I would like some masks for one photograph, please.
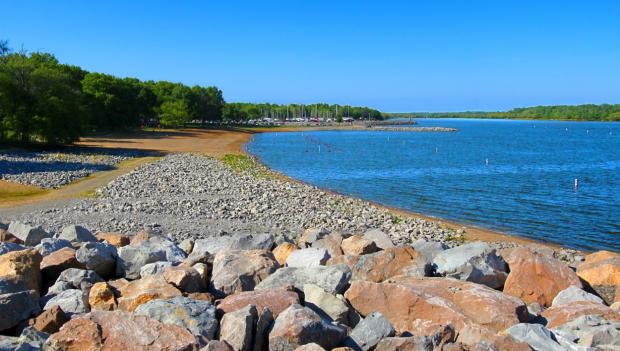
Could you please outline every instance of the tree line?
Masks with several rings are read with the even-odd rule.
[[[591,121],[620,121],[620,104],[585,104],[581,105],[566,105],[540,106],[520,108],[515,108],[509,111],[487,112],[478,112],[474,111],[462,112],[428,113],[388,114],[389,117],[408,117],[412,115],[416,117],[451,118],[489,118],[512,119],[537,119],[560,120]]]
[[[235,121],[254,120],[268,118],[279,120],[295,119],[296,118],[342,121],[346,116],[355,119],[368,119],[379,120],[383,119],[383,113],[373,108],[344,105],[320,103],[310,104],[280,104],[258,103],[228,103],[224,106],[222,118],[226,121]]]
[[[153,123],[174,127],[193,121],[203,123],[220,120],[225,103],[221,90],[215,87],[190,86],[166,81],[143,81],[133,78],[120,78],[112,75],[87,71],[77,66],[62,64],[50,53],[11,52],[6,41],[0,41],[0,142],[36,142],[52,144],[67,143],[74,141],[86,132],[133,128]]]

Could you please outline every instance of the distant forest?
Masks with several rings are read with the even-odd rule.
[[[33,143],[56,144],[69,143],[90,132],[137,128],[142,126],[155,125],[167,127],[226,122],[235,122],[252,119],[274,118],[279,119],[301,117],[339,120],[343,117],[382,119],[381,112],[369,108],[323,104],[301,105],[287,105],[236,103],[227,104],[224,100],[222,91],[216,87],[191,86],[167,81],[143,81],[133,78],[120,78],[112,75],[87,71],[78,66],[59,63],[53,54],[37,52],[12,52],[7,41],[0,40],[0,143]]]
[[[583,105],[569,105],[541,106],[521,108],[516,108],[509,111],[499,112],[478,112],[474,111],[460,112],[445,112],[435,113],[425,112],[403,113],[386,113],[385,117],[396,118],[425,117],[434,118],[488,118],[511,119],[537,119],[560,120],[589,121],[620,121],[620,104],[603,104],[599,105],[591,104],[585,104]]]

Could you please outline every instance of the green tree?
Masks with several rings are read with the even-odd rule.
[[[170,127],[177,127],[181,126],[189,121],[190,117],[187,104],[181,100],[172,100],[164,102],[161,106],[159,114],[160,122],[163,126]]]

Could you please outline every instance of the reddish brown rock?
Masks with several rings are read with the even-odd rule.
[[[116,247],[122,247],[130,244],[130,240],[129,236],[114,232],[99,232],[94,236],[100,241],[106,241],[110,244]]]
[[[599,251],[585,257],[585,261],[577,268],[577,275],[586,282],[604,299],[606,303],[611,304],[616,301],[620,301],[620,254],[607,251]]]
[[[203,278],[197,270],[191,267],[181,266],[173,266],[166,268],[163,275],[166,281],[182,291],[189,293],[193,293],[203,291],[206,289],[206,283]]]
[[[344,238],[341,233],[334,232],[318,240],[312,244],[312,247],[317,248],[322,248],[326,249],[331,257],[341,256],[343,253],[341,247],[342,242]]]
[[[294,350],[297,351],[325,351],[325,349],[319,345],[315,343],[310,343],[298,347]]]
[[[229,344],[224,341],[216,340],[211,340],[213,341],[209,341],[207,345],[201,349],[199,350],[202,351],[234,351],[234,350]]]
[[[328,235],[328,231],[322,229],[316,228],[311,228],[304,230],[303,234],[299,237],[298,242],[298,246],[301,248],[306,248],[311,246],[317,241]]]
[[[18,244],[23,244],[23,241],[6,230],[0,228],[0,241]]]
[[[221,298],[231,294],[243,291],[250,291],[254,290],[255,286],[279,268],[279,264],[275,259],[271,251],[263,250],[230,250],[228,251],[220,251],[215,255],[210,283],[211,292],[217,297]]]
[[[111,311],[116,309],[116,299],[114,293],[112,289],[107,283],[103,282],[98,282],[93,285],[89,293],[89,297],[88,299],[91,310],[96,310]]]
[[[536,252],[526,247],[513,248],[502,252],[502,256],[509,266],[510,272],[506,280],[504,287],[504,293],[517,297],[529,304],[536,302],[545,307],[551,306],[554,297],[561,291],[572,285],[582,288],[582,284],[577,275],[569,266],[546,254]]]
[[[249,305],[255,305],[259,314],[261,313],[264,308],[269,308],[273,314],[274,318],[281,312],[293,304],[299,304],[300,302],[298,294],[291,289],[293,288],[278,288],[280,289],[257,290],[253,291],[241,292],[228,296],[222,300],[220,302],[217,306],[218,311],[226,313],[238,310]]]
[[[196,300],[207,301],[213,304],[215,300],[214,296],[212,294],[205,292],[200,292],[196,293],[187,293],[183,295],[186,296],[192,299]]]
[[[457,332],[474,327],[492,334],[516,324],[527,320],[527,310],[525,304],[517,298],[506,295],[482,285],[446,278],[414,278],[401,276],[383,283],[376,283],[361,281],[354,281],[345,296],[356,310],[364,316],[375,311],[380,311],[399,333],[408,332],[419,334],[429,334],[443,325],[453,324]]]
[[[50,254],[44,257],[43,258],[40,265],[43,281],[47,284],[52,284],[64,270],[71,268],[85,269],[84,265],[77,260],[75,250],[71,248],[65,247]]]
[[[298,247],[294,244],[288,242],[284,242],[276,247],[272,252],[277,262],[282,266],[284,266],[289,255],[294,251],[298,249]]]
[[[132,281],[119,289],[120,296],[117,300],[119,309],[132,312],[140,305],[154,299],[163,299],[172,298],[178,296],[182,296],[182,293],[172,285],[166,282],[162,275],[150,275],[138,280]]]
[[[371,254],[359,256],[350,256],[352,255],[334,257],[328,261],[328,265],[347,264],[351,270],[353,280],[363,280],[375,282],[382,282],[389,278],[401,275],[420,277],[427,275],[430,271],[430,267],[425,257],[420,253],[409,247],[394,247]]]
[[[565,304],[549,308],[541,314],[547,321],[547,328],[551,329],[571,321],[581,316],[588,315],[597,315],[601,316],[605,319],[610,320],[620,321],[620,314],[609,307],[596,302],[586,301],[579,301],[568,304]]]
[[[143,229],[130,238],[130,245],[134,246],[138,246],[143,242],[148,240],[153,235],[150,231],[146,230]]]
[[[40,265],[42,260],[42,256],[36,249],[30,248],[30,249],[8,252],[0,256],[0,276],[14,276],[18,277],[18,280],[22,281],[28,289],[33,290],[40,294],[41,286],[41,278]]]
[[[65,323],[69,320],[69,319],[59,306],[55,305],[49,309],[44,311],[36,317],[28,320],[28,325],[34,328],[39,331],[44,332],[51,334],[56,333],[61,327]]]
[[[373,241],[369,240],[357,235],[352,236],[343,240],[341,244],[341,249],[345,255],[363,255],[375,252],[379,250],[379,249]]]
[[[50,350],[110,350],[139,351],[153,350],[184,351],[195,350],[198,346],[193,335],[187,329],[174,325],[164,324],[144,316],[138,316],[122,311],[94,311],[82,317],[76,318],[65,324],[58,333],[51,335],[47,342]]]

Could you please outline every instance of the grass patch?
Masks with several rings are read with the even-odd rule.
[[[274,175],[267,169],[254,160],[252,157],[245,155],[229,154],[225,154],[221,159],[223,163],[229,167],[234,171],[238,173],[242,173],[251,175],[257,177],[266,178],[270,178]]]
[[[454,242],[460,244],[464,244],[466,240],[464,235],[460,234],[457,233],[453,231],[446,237],[446,241]]]
[[[49,190],[41,188],[35,186],[25,185],[17,183],[5,181],[0,180],[0,199],[6,199],[4,200],[13,199],[24,198],[37,195],[43,194],[48,192]]]
[[[398,216],[394,215],[392,215],[391,218],[391,223],[395,225],[400,224],[402,222],[402,218]]]

